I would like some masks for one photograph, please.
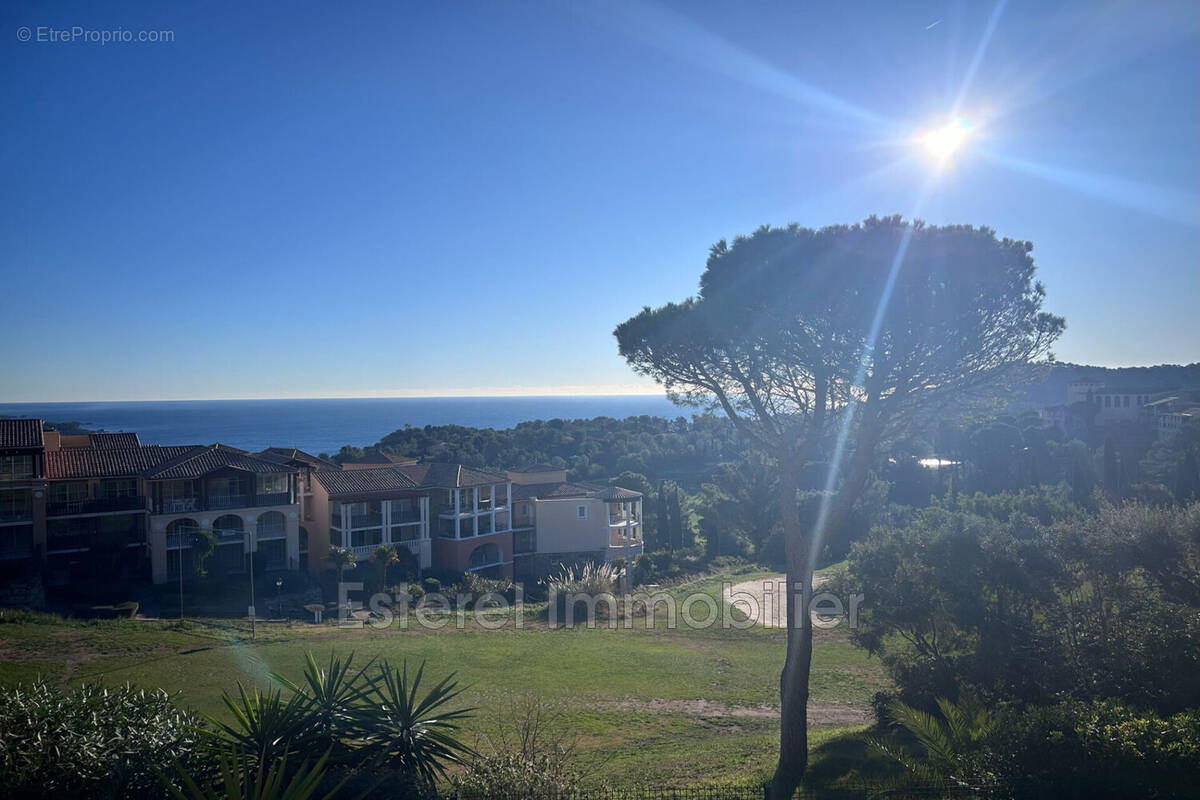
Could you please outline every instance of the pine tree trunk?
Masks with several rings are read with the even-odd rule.
[[[798,469],[784,469],[781,478],[781,505],[787,554],[787,648],[785,662],[780,679],[781,719],[779,759],[771,785],[770,797],[774,800],[785,800],[793,796],[805,774],[808,752],[807,710],[812,652],[812,632],[811,619],[807,611],[812,592],[812,567],[809,550],[809,537],[804,535],[798,515],[797,495]]]

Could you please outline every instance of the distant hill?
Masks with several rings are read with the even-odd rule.
[[[1134,367],[1112,368],[1066,363],[1054,363],[1041,379],[1028,386],[1024,402],[1035,407],[1056,405],[1065,402],[1068,384],[1075,381],[1102,381],[1108,388],[1147,390],[1151,392],[1164,391],[1177,388],[1200,386],[1200,362],[1187,365],[1161,365],[1146,367]]]

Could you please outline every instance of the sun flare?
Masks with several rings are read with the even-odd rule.
[[[971,127],[963,118],[956,118],[950,122],[926,133],[919,138],[919,142],[928,156],[940,165],[944,165],[960,152],[967,142],[971,134]]]

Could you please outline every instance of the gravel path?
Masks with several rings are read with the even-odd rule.
[[[723,593],[724,601],[745,613],[751,619],[765,627],[786,627],[787,619],[786,586],[786,578],[781,575],[739,583],[727,588]],[[828,575],[814,573],[814,587],[818,587],[828,580]]]

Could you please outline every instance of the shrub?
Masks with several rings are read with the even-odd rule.
[[[616,585],[617,569],[611,564],[588,562],[579,567],[564,567],[562,571],[548,579],[548,585],[551,591],[560,595],[575,594],[595,595],[613,592]]]
[[[421,584],[425,594],[431,594],[440,593],[442,590],[442,585],[440,580],[434,577],[425,577]]]
[[[202,774],[208,763],[202,752],[197,717],[177,707],[166,692],[137,690],[129,686],[110,688],[90,683],[64,692],[40,680],[31,685],[0,690],[0,794],[8,798],[59,796],[143,798],[162,796],[163,790],[155,771],[168,769],[171,757],[195,774]]]
[[[1196,765],[1200,763],[1200,712],[1194,710],[1164,717],[1109,701],[1089,703],[1069,701],[1059,705],[1010,711],[988,742],[1002,792],[1010,796],[1114,798],[1128,797],[1167,798],[1190,796],[1196,789]]]
[[[425,590],[420,584],[414,583],[400,583],[391,587],[390,591],[393,597],[399,598],[403,595],[407,594],[410,607],[416,607],[424,598],[426,594]]]
[[[556,798],[569,796],[579,780],[572,772],[559,770],[552,757],[545,755],[528,757],[519,753],[502,753],[478,758],[471,763],[466,771],[452,776],[452,784],[460,800],[490,800],[503,797],[518,798]]]
[[[512,700],[498,709],[495,728],[497,732],[491,741],[493,752],[478,756],[469,763],[466,770],[451,777],[451,785],[461,800],[490,800],[498,797],[555,798],[568,796],[579,784],[584,776],[576,751],[577,743],[565,726],[561,708],[549,705],[537,695],[527,695]]]

